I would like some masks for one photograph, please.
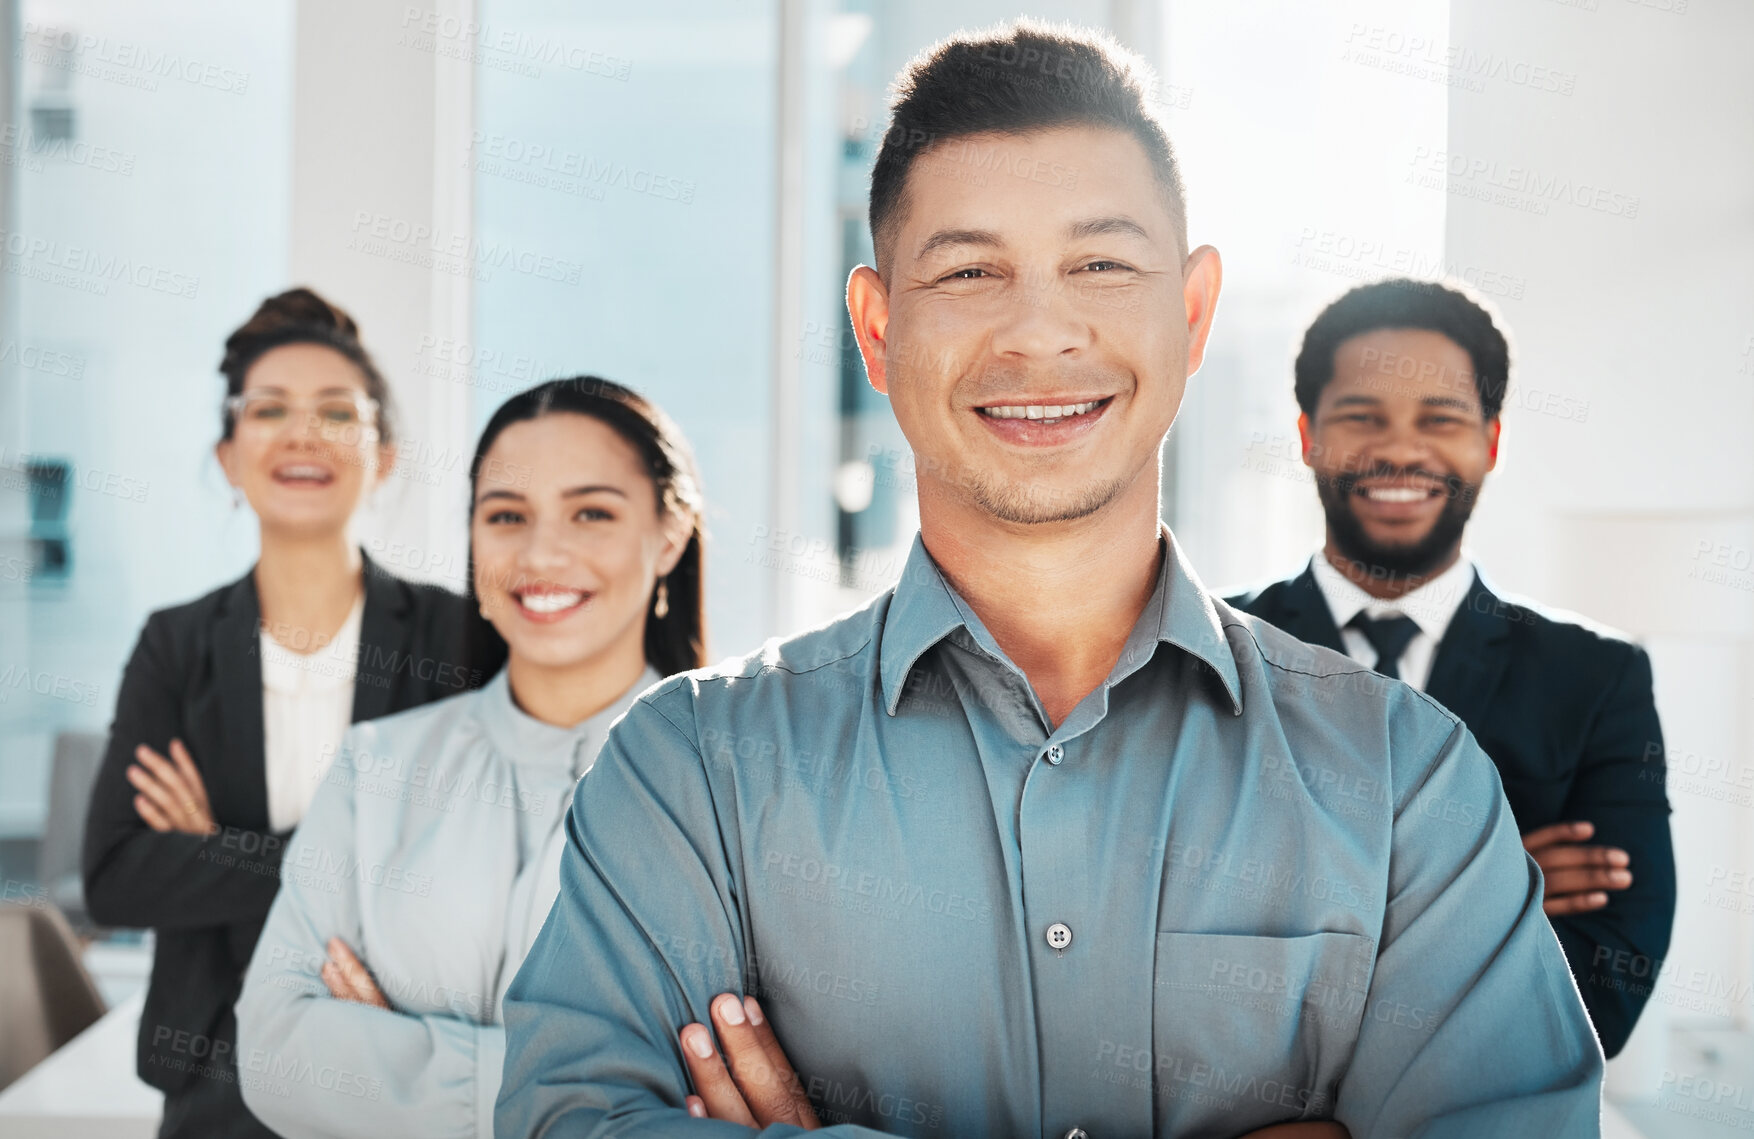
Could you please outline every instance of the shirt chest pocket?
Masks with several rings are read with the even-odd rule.
[[[1153,996],[1154,1087],[1161,1133],[1232,1135],[1277,1121],[1328,1117],[1363,1017],[1374,958],[1374,941],[1361,934],[1326,932],[1287,937],[1158,931]]]

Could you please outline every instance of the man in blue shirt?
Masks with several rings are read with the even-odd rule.
[[[1137,62],[1096,38],[1026,23],[940,44],[904,72],[871,185],[876,264],[849,279],[848,307],[872,385],[887,395],[917,458],[921,530],[897,587],[855,613],[726,665],[669,679],[635,702],[574,797],[556,907],[506,997],[507,1057],[495,1128],[503,1136],[710,1135],[798,1133],[796,1123],[690,1117],[688,1073],[720,1060],[699,1020],[730,1034],[758,1008],[832,1134],[1233,1137],[1286,1122],[1351,1136],[1595,1136],[1602,1060],[1491,764],[1457,720],[1417,691],[1235,611],[1205,591],[1159,518],[1161,446],[1207,339],[1222,277],[1214,249],[1187,250],[1179,177],[1163,127],[1147,111]]]

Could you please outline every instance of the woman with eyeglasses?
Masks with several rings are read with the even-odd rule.
[[[124,673],[103,765],[94,786],[84,840],[84,888],[88,912],[103,926],[154,928],[157,942],[138,1040],[138,1074],[166,1094],[160,1137],[273,1136],[246,1108],[238,1084],[252,1074],[236,1054],[233,1004],[265,917],[281,885],[287,838],[304,814],[349,724],[456,694],[479,683],[463,653],[469,610],[463,598],[440,588],[403,581],[373,564],[349,536],[349,522],[396,458],[387,387],[347,313],[301,287],[270,298],[227,340],[220,370],[228,383],[216,456],[238,500],[247,501],[260,529],[260,554],[250,574],[195,601],[151,614]]]
[[[667,674],[703,666],[701,492],[688,444],[668,417],[641,396],[609,381],[580,377],[546,383],[511,398],[488,422],[471,465],[470,563],[482,634],[507,652],[506,666],[478,691],[353,728],[287,855],[284,887],[271,912],[236,1007],[246,1103],[287,1139],[491,1136],[505,1044],[500,1002],[558,895],[564,824],[577,781],[594,763],[610,727],[643,691]],[[318,1069],[333,1073],[327,1085],[297,1076]]]

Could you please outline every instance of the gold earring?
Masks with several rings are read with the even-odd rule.
[[[653,608],[654,617],[661,619],[667,616],[669,609],[667,594],[667,581],[661,578],[658,583]]]

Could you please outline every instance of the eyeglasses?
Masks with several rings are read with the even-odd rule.
[[[283,429],[300,411],[313,418],[326,437],[332,432],[342,432],[374,425],[379,408],[378,401],[360,394],[332,394],[321,397],[314,403],[294,401],[280,393],[259,390],[228,396],[224,406],[236,423],[252,430],[275,431]]]

